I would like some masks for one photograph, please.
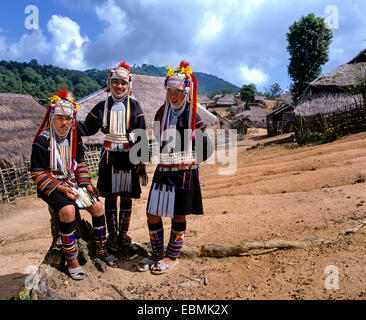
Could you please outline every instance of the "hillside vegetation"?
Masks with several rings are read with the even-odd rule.
[[[54,94],[60,88],[68,88],[74,95],[76,101],[87,95],[104,87],[106,78],[109,70],[99,70],[95,69],[89,70],[83,72],[74,70],[63,69],[52,65],[42,65],[38,64],[37,60],[34,59],[29,62],[0,61],[0,92],[9,92],[14,93],[29,94],[36,98],[43,104],[47,104],[47,98]],[[208,94],[215,90],[220,90],[223,88],[232,88],[238,92],[238,87],[215,76],[197,72],[196,74],[199,89],[198,94]],[[153,76],[165,76],[166,72],[165,67],[160,67],[144,64],[142,65],[136,65],[131,68],[132,73]]]

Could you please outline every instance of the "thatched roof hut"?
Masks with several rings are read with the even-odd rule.
[[[362,95],[355,95],[351,96],[345,93],[345,89],[346,89],[354,85],[358,80],[366,78],[366,49],[359,53],[356,57],[347,63],[340,66],[338,68],[331,72],[321,76],[310,83],[299,102],[294,111],[295,115],[303,117],[309,116],[317,114],[322,114],[342,111],[343,109],[348,108],[352,105],[361,105],[364,103]]]
[[[264,127],[266,120],[267,115],[263,109],[264,108],[262,108],[258,106],[250,106],[250,110],[246,110],[236,114],[235,117],[236,118],[241,118],[245,117],[249,119],[252,123],[255,123],[257,127]]]
[[[280,101],[282,101],[280,100],[287,102],[285,103],[291,104],[293,101],[292,94],[288,92],[284,92],[280,97],[275,99],[275,100]]]
[[[132,76],[133,88],[133,95],[140,104],[145,115],[146,127],[151,128],[155,114],[158,109],[164,102],[166,94],[166,91],[163,84],[165,79],[164,77],[149,76],[133,74]],[[85,120],[86,116],[97,103],[105,100],[107,94],[103,88],[79,100],[80,110],[77,118],[82,121]],[[198,104],[198,112],[204,122],[209,126],[213,125],[218,122],[218,118]],[[84,144],[92,145],[97,144],[102,144],[104,140],[104,135],[99,131],[96,135],[89,137],[83,137]]]
[[[241,117],[234,119],[230,124],[230,129],[236,129],[238,134],[245,135],[247,134],[248,128],[256,128],[257,126],[256,124],[246,117]]]
[[[264,96],[263,96],[256,94],[254,100],[255,103],[263,103],[264,105],[264,102],[267,98]]]
[[[31,145],[34,137],[45,115],[46,109],[39,104],[33,97],[29,95],[9,93],[0,93],[0,161],[2,160],[8,163],[19,162],[29,158],[31,151]]]
[[[294,131],[294,118],[293,113],[294,107],[290,104],[284,103],[281,107],[277,108],[268,114],[267,115],[267,133],[270,137],[278,134],[282,134]]]
[[[218,99],[214,105],[214,107],[229,107],[237,105],[237,100],[234,96],[233,94],[225,94],[225,95]]]
[[[215,101],[211,99],[205,95],[198,95],[198,103],[202,105],[203,107],[207,108],[207,105],[209,105],[215,102]]]

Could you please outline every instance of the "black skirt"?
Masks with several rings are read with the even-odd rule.
[[[141,193],[140,180],[139,176],[136,172],[134,165],[130,161],[129,156],[129,152],[114,152],[102,150],[101,159],[99,163],[99,172],[97,186],[99,190],[102,197],[107,198],[111,197],[118,196],[129,198],[140,198]],[[130,171],[131,176],[128,182],[130,191],[114,192],[112,188],[113,182],[113,175],[118,171]],[[120,182],[124,184],[124,181]]]
[[[194,169],[177,171],[161,171],[157,168],[154,174],[149,194],[147,206],[147,212],[154,215],[174,217],[176,215],[186,215],[193,214],[198,215],[203,214],[203,210],[201,189],[199,179],[199,168]]]
[[[69,205],[73,205],[75,208],[75,210],[80,210],[78,206],[75,201],[68,198],[61,192],[57,190],[52,191],[49,195],[46,195],[45,193],[38,189],[37,191],[38,197],[45,201],[54,211],[58,213],[62,208]],[[86,208],[82,208],[81,210],[82,210]]]

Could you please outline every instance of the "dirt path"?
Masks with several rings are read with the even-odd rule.
[[[206,164],[201,167],[201,176],[205,216],[188,216],[185,246],[193,247],[211,243],[233,244],[274,239],[301,240],[312,238],[334,238],[341,231],[354,227],[366,220],[366,133],[355,134],[330,144],[294,148],[292,144],[257,145],[284,138],[263,138],[258,132],[238,143],[238,166],[236,175],[218,175],[219,166]],[[181,259],[180,264],[169,273],[159,276],[135,272],[134,261],[124,260],[119,269],[109,269],[104,273],[96,272],[93,266],[86,266],[87,278],[81,282],[72,282],[65,274],[51,284],[61,296],[72,299],[121,299],[116,287],[129,299],[366,299],[366,279],[365,272],[366,228],[362,228],[358,233],[345,236],[335,243],[313,248],[290,250],[280,250],[264,254],[219,259],[207,258]],[[8,299],[15,295],[33,269],[41,263],[51,242],[49,216],[46,205],[34,195],[0,207],[0,299]],[[148,242],[145,212],[148,188],[144,188],[142,198],[134,203],[134,211],[130,229],[133,240],[139,243]],[[148,171],[151,178],[154,167],[149,165]],[[165,226],[170,227],[170,220],[164,219]],[[254,147],[247,151],[248,146]]]

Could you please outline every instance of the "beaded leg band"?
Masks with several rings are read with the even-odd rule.
[[[129,229],[130,222],[132,210],[132,200],[121,200],[120,204],[119,223],[119,232],[123,234],[124,235],[126,235]]]
[[[152,254],[158,256],[162,254],[164,250],[164,235],[163,224],[161,220],[159,223],[155,224],[148,223],[149,233],[151,246],[152,248]]]
[[[186,227],[186,223],[180,223],[172,222],[172,225],[170,238],[166,251],[166,255],[170,258],[175,259],[179,257],[182,251],[183,246]]]
[[[97,255],[103,255],[107,253],[107,239],[106,234],[105,217],[103,214],[102,216],[96,217],[92,217],[92,221],[94,234],[95,246],[95,250]]]
[[[75,221],[71,222],[60,222],[60,234],[62,246],[62,250],[64,254],[66,260],[73,260],[77,258],[78,252],[75,241],[75,231],[76,225]]]

